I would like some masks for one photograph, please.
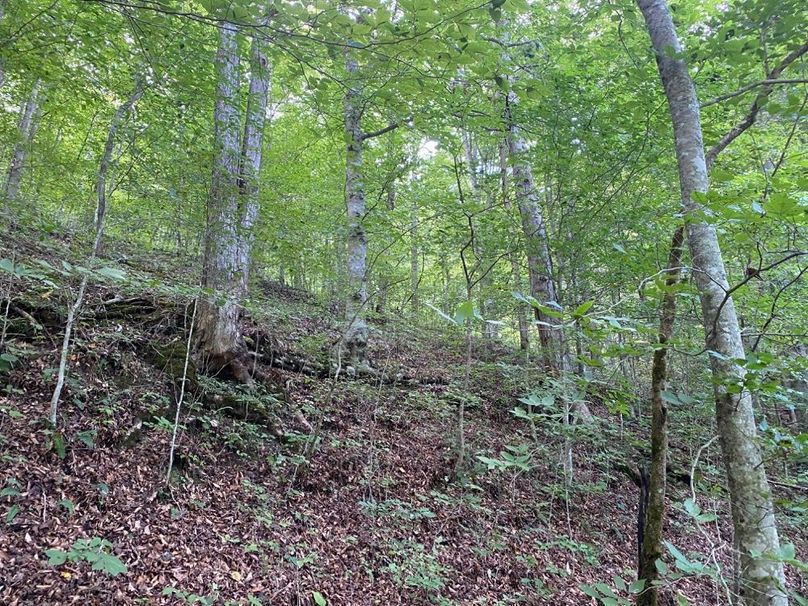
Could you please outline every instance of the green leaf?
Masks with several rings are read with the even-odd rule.
[[[5,520],[7,524],[11,524],[19,513],[20,509],[19,505],[13,504],[8,511],[5,516]]]
[[[68,499],[63,499],[59,501],[58,505],[63,507],[72,515],[75,511],[75,505],[72,500]]]
[[[632,594],[639,594],[645,589],[646,579],[638,579],[634,581],[629,585],[629,592]]]
[[[93,429],[92,430],[88,430],[77,433],[76,437],[89,448],[93,448],[95,444],[95,439],[97,431]]]
[[[121,281],[126,278],[126,274],[122,271],[116,268],[106,266],[97,270],[97,274],[105,278],[115,281]]]
[[[594,299],[589,301],[585,302],[579,306],[573,311],[573,315],[575,318],[579,318],[583,317],[588,310],[594,305]]]
[[[313,599],[317,605],[318,606],[325,606],[327,605],[327,601],[325,597],[319,592],[315,590],[312,594]]]
[[[466,320],[476,316],[475,312],[474,305],[473,301],[465,301],[459,305],[456,311],[454,319],[455,324],[460,325],[465,324]]]
[[[103,552],[97,552],[97,556],[91,570],[101,571],[111,576],[116,576],[127,572],[127,567],[114,555]]]
[[[595,583],[595,587],[605,596],[616,598],[617,596],[609,586],[604,583],[600,582],[599,583]]]
[[[61,550],[57,549],[50,549],[45,551],[45,553],[48,557],[48,564],[52,566],[59,566],[63,564],[67,561],[68,557],[67,553]]]
[[[51,443],[53,448],[57,454],[60,459],[64,459],[66,455],[66,447],[64,438],[61,432],[54,432],[51,439]]]

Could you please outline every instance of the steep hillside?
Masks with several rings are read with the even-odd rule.
[[[0,426],[3,531],[0,535],[0,603],[17,604],[572,604],[595,603],[581,591],[581,584],[604,582],[625,597],[616,578],[634,580],[638,491],[630,478],[641,458],[645,434],[637,419],[610,414],[608,384],[593,385],[585,395],[594,420],[569,427],[551,413],[528,420],[513,412],[530,392],[559,389],[511,350],[474,340],[468,390],[464,390],[463,338],[438,322],[430,329],[387,317],[374,323],[371,358],[378,373],[358,376],[329,362],[329,352],[339,338],[339,325],[326,304],[307,293],[265,280],[244,329],[255,352],[255,386],[249,387],[197,375],[190,361],[174,470],[166,483],[170,443],[193,308],[189,286],[171,281],[182,272],[183,260],[149,253],[149,266],[139,263],[137,251],[115,250],[94,273],[74,343],[57,432],[45,423],[67,305],[77,281],[68,241],[5,234],[0,255],[5,264],[0,283],[6,300],[4,339],[11,367],[1,373]],[[704,450],[696,484],[702,509],[718,513],[718,523],[700,523],[674,506],[667,539],[694,561],[710,556],[727,566],[729,529],[713,448]],[[694,451],[707,436],[705,428],[684,427],[675,421],[671,500],[679,503],[690,496],[689,473]],[[722,586],[704,578],[684,578],[674,586],[694,604],[722,603]],[[466,409],[466,445],[472,464],[455,478],[456,418],[461,401]],[[562,461],[566,443],[572,447],[573,474],[566,478]]]

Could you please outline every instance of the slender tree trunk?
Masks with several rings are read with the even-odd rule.
[[[214,153],[211,189],[208,200],[203,275],[203,286],[213,292],[212,296],[202,296],[199,301],[195,349],[199,367],[215,374],[231,375],[238,380],[249,382],[249,375],[241,361],[246,349],[240,330],[242,280],[240,275],[244,268],[240,239],[241,225],[239,179],[240,140],[239,91],[239,61],[236,26],[224,21],[219,27],[219,41],[216,59],[217,84],[214,117]]]
[[[473,198],[477,204],[481,204],[484,193],[481,188],[478,176],[480,157],[480,150],[476,145],[470,132],[466,131],[462,137],[466,166],[472,189]],[[480,278],[479,299],[480,312],[485,320],[489,320],[493,314],[493,302],[488,295],[492,284],[492,276],[490,271]],[[474,239],[473,248],[478,265],[485,270],[486,251],[485,247],[486,239],[479,229]],[[482,337],[491,340],[498,338],[497,325],[486,321],[482,325]],[[491,208],[490,198],[487,203],[487,208]]]
[[[349,50],[346,54],[346,69],[350,86],[344,98],[344,121],[346,144],[346,177],[345,192],[348,221],[348,261],[347,265],[349,290],[346,306],[346,318],[348,325],[345,337],[345,343],[351,363],[356,367],[366,363],[367,358],[368,328],[365,317],[367,301],[367,273],[366,269],[367,247],[367,240],[363,222],[365,211],[365,199],[362,158],[363,146],[363,134],[361,126],[362,112],[359,64]]]
[[[730,393],[728,386],[742,384],[745,370],[734,361],[745,357],[737,318],[732,298],[726,295],[729,286],[715,228],[699,220],[701,208],[692,194],[706,192],[708,187],[707,169],[702,139],[699,104],[693,82],[681,57],[682,51],[666,2],[662,0],[637,0],[650,34],[672,118],[683,205],[688,214],[687,235],[693,266],[694,280],[700,293],[707,345],[714,382],[717,425],[729,486],[736,548],[738,552],[740,589],[743,602],[749,606],[783,606],[787,604],[783,565],[765,556],[778,553],[779,542],[771,495],[760,450],[756,442],[756,426],[751,396],[746,389],[739,394]]]
[[[503,204],[504,208],[510,213],[512,209],[509,193],[508,174],[508,145],[507,140],[503,140],[500,144],[499,148],[500,170],[500,182]],[[520,339],[520,350],[525,351],[529,350],[529,325],[528,318],[523,305],[519,304],[516,308],[517,320]],[[516,252],[510,252],[508,256],[511,267],[512,277],[515,291],[519,293],[522,289],[522,284],[521,273],[518,258]]]
[[[265,50],[265,43],[259,35],[255,35],[252,40],[251,47],[250,79],[243,140],[240,159],[239,186],[241,197],[240,222],[241,268],[239,273],[240,285],[239,294],[243,299],[247,296],[254,238],[254,226],[259,214],[260,206],[259,178],[262,158],[263,139],[271,74],[271,70]]]
[[[103,222],[107,207],[107,181],[113,160],[113,151],[118,130],[125,117],[145,92],[145,81],[139,77],[136,77],[134,88],[129,97],[118,107],[111,121],[101,161],[96,185],[97,203],[94,220],[95,233],[101,232],[103,236]]]
[[[653,582],[659,578],[655,562],[662,557],[662,533],[665,513],[666,475],[668,443],[667,422],[667,405],[661,394],[666,388],[667,372],[667,344],[672,336],[676,310],[676,299],[673,290],[679,279],[684,233],[684,228],[680,227],[674,232],[667,269],[666,288],[663,298],[658,342],[659,346],[654,353],[652,369],[652,419],[651,442],[651,464],[648,489],[648,501],[644,519],[639,519],[639,524],[644,525],[643,539],[639,547],[639,571],[638,578],[646,580],[646,590],[638,596],[638,606],[655,606],[659,604],[658,589]]]
[[[557,298],[552,276],[552,268],[546,228],[531,167],[526,156],[527,146],[511,116],[511,105],[516,97],[510,93],[506,106],[506,117],[508,132],[508,142],[513,174],[516,202],[520,213],[525,240],[531,289],[531,295],[543,305],[557,305]],[[562,367],[560,330],[554,326],[555,320],[537,309],[535,313],[538,322],[538,330],[546,367],[557,372]]]
[[[420,279],[420,268],[419,257],[418,234],[419,222],[417,201],[413,200],[411,209],[410,226],[411,247],[410,248],[410,266],[411,302],[412,311],[414,315],[418,315],[420,303],[418,291]]]
[[[95,235],[93,246],[90,255],[91,262],[96,258],[101,250],[106,212],[106,176],[113,164],[113,153],[116,134],[125,117],[144,92],[145,83],[137,79],[133,92],[127,100],[117,109],[109,126],[107,139],[99,166],[99,172],[96,186],[97,204],[94,223]],[[55,427],[57,423],[59,403],[67,372],[72,332],[79,317],[89,279],[89,275],[85,274],[82,279],[76,297],[68,310],[64,335],[60,352],[60,360],[57,375],[57,382],[51,397],[49,419],[51,425]]]
[[[17,140],[12,153],[4,189],[5,203],[5,211],[9,211],[9,204],[16,200],[19,193],[22,176],[27,156],[35,135],[40,107],[40,96],[43,82],[38,78],[32,87],[27,101],[21,112],[18,127]]]

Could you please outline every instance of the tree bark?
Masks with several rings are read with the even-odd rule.
[[[20,115],[17,140],[13,150],[8,170],[4,191],[6,213],[9,209],[9,204],[16,200],[19,194],[21,179],[27,156],[35,135],[40,109],[40,97],[42,86],[42,79],[37,79],[33,85],[26,103]]]
[[[479,279],[479,305],[481,314],[484,319],[482,326],[482,335],[484,339],[493,340],[498,338],[497,324],[488,321],[494,313],[494,303],[489,295],[492,285],[492,268],[485,267],[486,253],[486,238],[481,234],[482,230],[478,230],[475,236],[473,244],[473,251],[476,258],[477,267],[481,267],[484,271],[489,270]],[[480,184],[479,175],[480,151],[470,132],[464,131],[462,138],[466,167],[472,189],[473,198],[477,204],[482,205],[482,199],[485,194]],[[491,199],[489,198],[486,205],[490,211],[491,205]]]
[[[410,264],[411,306],[413,314],[417,315],[419,311],[420,303],[419,295],[418,291],[420,279],[420,267],[419,258],[418,235],[419,221],[417,200],[413,199],[410,214],[410,236],[411,240],[410,253]]]
[[[363,222],[365,211],[365,199],[362,158],[363,146],[363,134],[361,126],[362,110],[359,64],[349,49],[346,53],[346,69],[349,87],[344,98],[344,124],[346,144],[346,176],[345,193],[348,222],[347,252],[348,256],[347,264],[349,293],[346,303],[346,320],[348,325],[345,336],[345,344],[351,364],[356,367],[365,364],[367,359],[368,328],[365,316],[367,301],[367,273],[366,269],[367,247],[367,240]]]
[[[521,217],[527,255],[531,295],[543,305],[557,305],[558,301],[552,275],[552,266],[546,228],[531,167],[526,157],[527,145],[513,119],[511,108],[516,99],[514,93],[509,93],[505,111],[508,136],[508,144],[511,160],[516,202]],[[539,323],[538,330],[545,366],[549,369],[557,372],[562,366],[561,336],[555,320],[538,310],[534,310],[536,319]]]
[[[198,366],[210,373],[233,377],[249,383],[249,376],[241,360],[246,351],[240,328],[242,281],[241,274],[246,264],[240,240],[240,194],[238,181],[240,153],[239,78],[239,61],[236,25],[223,21],[219,26],[219,40],[216,61],[217,84],[214,117],[214,152],[211,190],[208,198],[203,273],[203,286],[211,291],[210,296],[202,295],[199,301],[195,350]]]
[[[699,219],[703,210],[692,194],[707,192],[708,186],[707,166],[703,146],[698,98],[685,62],[681,58],[682,48],[665,0],[638,0],[638,5],[644,16],[654,49],[661,79],[667,98],[672,119],[683,206],[687,214],[687,236],[693,266],[694,280],[699,290],[715,393],[717,426],[729,485],[736,548],[738,552],[741,598],[749,606],[783,606],[787,604],[783,565],[766,557],[778,553],[779,542],[770,490],[760,451],[756,443],[756,427],[751,395],[745,390],[738,394],[732,393],[727,387],[742,385],[745,370],[734,361],[745,357],[737,316],[732,299],[726,296],[729,286],[715,228]]]
[[[107,180],[113,161],[113,152],[118,129],[129,112],[145,92],[145,81],[139,77],[136,77],[135,85],[131,94],[117,109],[111,121],[101,161],[96,185],[97,205],[94,220],[95,232],[103,234],[103,223],[107,205]]]
[[[651,441],[651,465],[649,477],[648,498],[644,520],[640,519],[639,524],[644,526],[643,537],[639,546],[639,569],[638,578],[646,580],[645,591],[638,596],[638,606],[657,606],[659,602],[658,588],[653,583],[659,578],[655,562],[663,556],[662,533],[665,515],[666,476],[668,444],[667,419],[667,405],[661,394],[666,387],[667,371],[667,344],[672,337],[676,311],[676,296],[673,290],[679,280],[684,234],[684,227],[678,227],[673,236],[667,268],[666,289],[663,296],[659,335],[658,340],[659,346],[654,353],[652,369],[652,418]]]
[[[500,144],[499,155],[500,153],[500,183],[504,208],[510,213],[512,209],[509,193],[508,176],[507,165],[508,167],[508,143],[504,139]],[[529,325],[527,316],[523,305],[519,304],[516,308],[517,319],[520,342],[520,350],[525,351],[529,350]],[[520,292],[522,288],[522,284],[521,273],[517,256],[513,251],[508,254],[511,267],[511,271],[515,291]]]
[[[254,238],[254,227],[260,211],[260,173],[262,157],[263,140],[271,75],[271,68],[265,50],[265,41],[258,35],[254,35],[251,44],[250,79],[243,140],[240,159],[239,184],[241,199],[240,220],[241,268],[239,273],[240,285],[240,295],[242,299],[247,297]]]

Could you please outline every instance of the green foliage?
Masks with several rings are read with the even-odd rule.
[[[393,580],[399,587],[421,589],[429,595],[438,596],[445,585],[445,575],[452,571],[438,560],[439,546],[437,542],[430,551],[423,544],[409,540],[403,541],[393,540],[388,543],[386,557],[387,563],[382,570],[391,576]]]
[[[113,546],[108,540],[97,537],[89,539],[79,539],[75,541],[68,551],[53,549],[46,550],[45,553],[48,557],[48,564],[52,566],[60,566],[69,561],[74,563],[85,562],[92,564],[91,570],[102,572],[110,576],[115,576],[127,573],[127,566],[111,552]]]

